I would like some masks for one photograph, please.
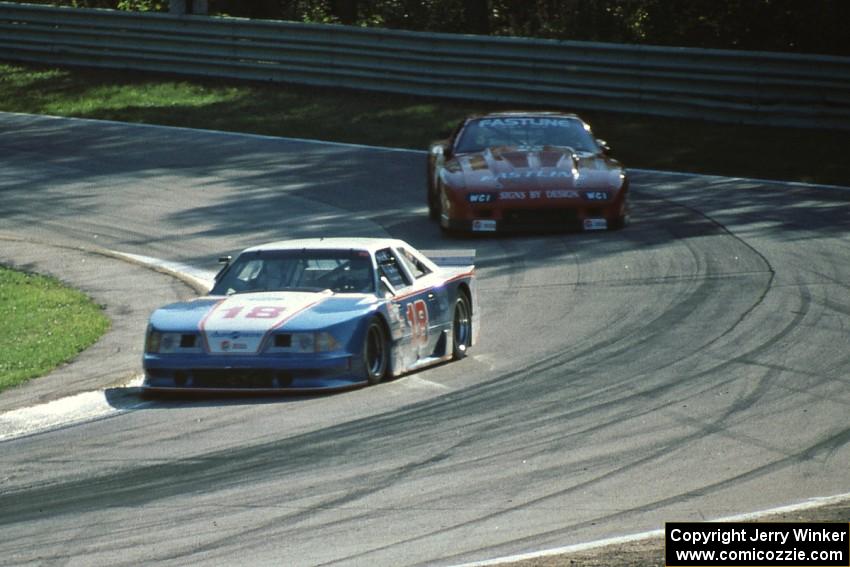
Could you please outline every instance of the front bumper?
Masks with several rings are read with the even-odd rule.
[[[559,208],[555,209],[510,209],[498,211],[477,211],[453,217],[446,216],[441,221],[443,227],[453,231],[476,232],[524,232],[547,231],[588,231],[613,229],[622,226],[624,220],[617,210],[611,211],[584,210],[572,208]]]
[[[348,353],[333,353],[310,356],[230,356],[202,355],[190,356],[145,354],[143,358],[144,378],[141,391],[151,393],[194,392],[221,393],[273,393],[295,391],[302,392],[336,390],[358,387],[366,384],[360,359]]]
[[[620,228],[626,224],[629,216],[627,194],[623,192],[608,202],[592,202],[581,199],[537,202],[533,205],[526,203],[510,204],[495,202],[481,205],[467,202],[462,196],[454,197],[439,221],[447,230],[469,232],[526,232],[549,231],[586,231],[603,230]]]

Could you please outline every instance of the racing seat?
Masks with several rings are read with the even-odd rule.
[[[366,259],[355,258],[350,261],[349,265],[342,270],[331,289],[336,292],[368,293],[374,291],[374,284],[370,262]]]

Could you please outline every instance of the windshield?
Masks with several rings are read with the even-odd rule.
[[[568,147],[580,152],[598,152],[599,148],[592,136],[581,121],[574,118],[552,117],[501,117],[479,119],[468,122],[463,129],[455,146],[455,153],[479,152],[487,148],[503,146],[530,148],[538,148],[547,146]]]
[[[275,291],[321,291],[327,289],[340,293],[373,293],[375,288],[374,273],[370,254],[364,251],[302,250],[282,251],[261,251],[242,254],[220,274],[210,294],[215,295],[228,295],[236,293]]]

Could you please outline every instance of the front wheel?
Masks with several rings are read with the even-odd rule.
[[[630,209],[628,197],[628,194],[625,195],[623,205],[618,216],[614,217],[609,223],[609,230],[620,230],[628,226],[630,219]]]
[[[363,360],[366,378],[369,385],[375,385],[381,382],[386,376],[389,365],[389,349],[387,335],[384,327],[378,319],[373,319],[369,324],[365,335],[363,351]]]
[[[468,348],[471,344],[472,338],[472,328],[471,311],[469,302],[464,294],[460,293],[455,303],[453,318],[453,337],[452,356],[453,360],[458,360],[466,357]]]
[[[440,214],[439,206],[433,197],[429,192],[428,199],[428,212],[430,220],[439,220]]]
[[[445,188],[441,185],[438,190],[437,203],[437,219],[442,236],[451,237],[459,236],[459,232],[455,229],[451,227],[451,219],[447,218],[444,218],[443,213],[449,209],[448,205],[449,201]]]
[[[614,231],[621,230],[626,227],[629,223],[629,219],[628,215],[621,215],[614,218],[609,224],[609,229]]]
[[[427,173],[427,199],[429,218],[432,220],[439,220],[440,210],[438,200],[439,199],[436,193],[437,189],[437,184],[435,180],[435,171],[429,166]]]

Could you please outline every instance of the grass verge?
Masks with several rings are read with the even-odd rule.
[[[395,147],[424,149],[430,141],[446,136],[460,119],[471,113],[506,109],[505,105],[357,91],[228,80],[207,80],[145,73],[0,63],[0,110],[5,111],[179,126]],[[628,167],[829,184],[850,185],[850,160],[846,160],[846,150],[850,145],[850,131],[750,126],[629,114],[578,111],[593,126],[596,135],[609,141],[615,153]]]
[[[64,285],[54,278],[20,272],[0,265],[0,311],[3,315],[3,324],[0,328],[0,391],[15,386],[35,377],[42,376],[87,348],[105,333],[110,326],[110,322],[99,306],[83,293]]]

